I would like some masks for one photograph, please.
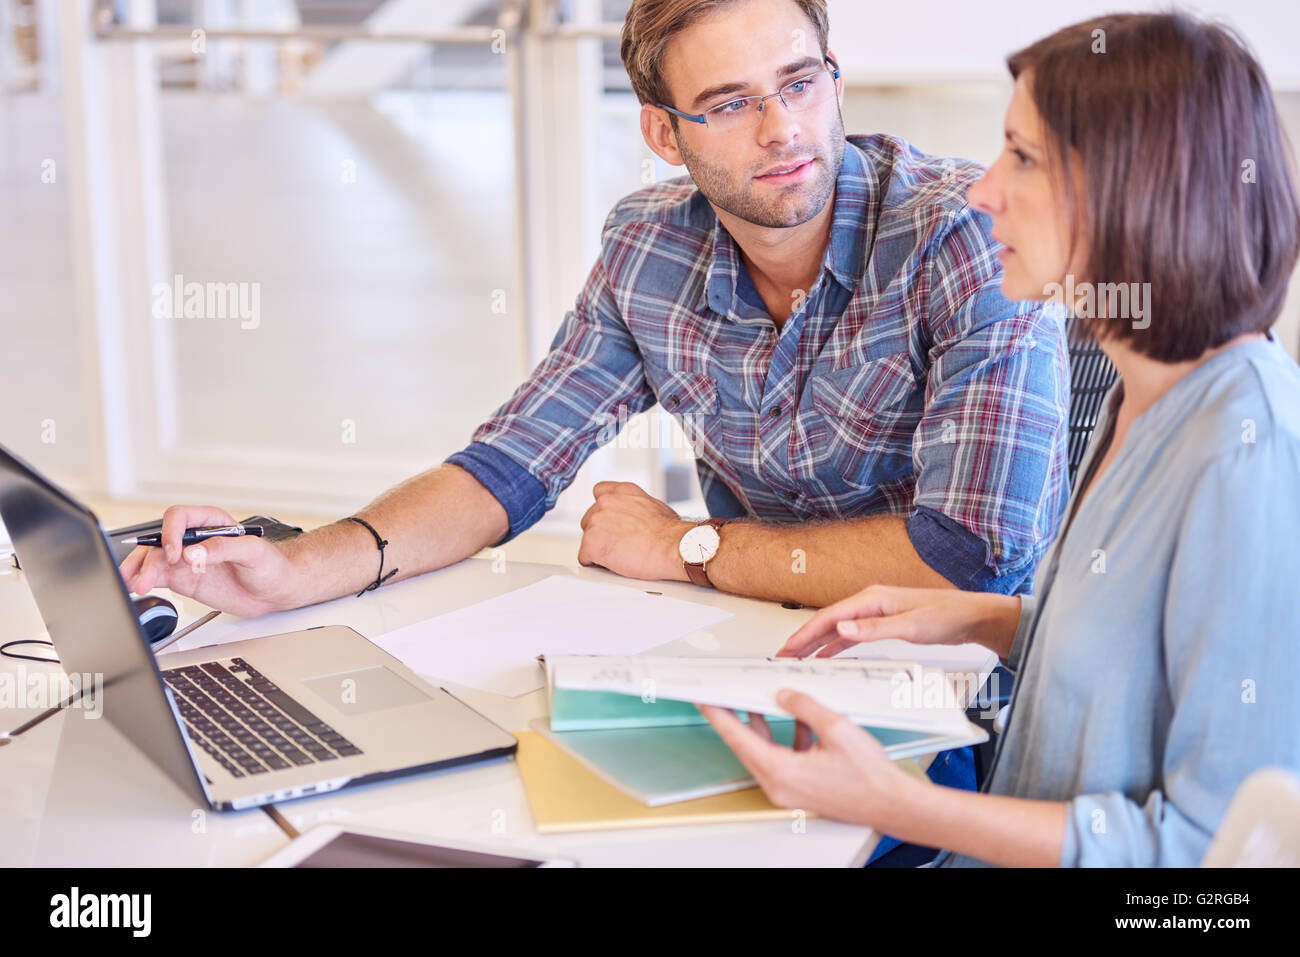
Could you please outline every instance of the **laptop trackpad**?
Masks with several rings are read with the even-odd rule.
[[[308,688],[346,714],[360,714],[432,701],[430,696],[382,664],[367,668],[301,679]]]

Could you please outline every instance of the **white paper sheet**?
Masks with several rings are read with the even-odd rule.
[[[950,672],[988,672],[997,664],[997,655],[989,649],[977,644],[949,645],[916,644],[896,639],[860,642],[837,655],[836,659],[863,658],[882,658],[912,660],[929,667],[938,667]]]
[[[587,582],[568,575],[557,575],[500,596],[371,639],[418,674],[512,697],[542,688],[544,681],[536,659],[539,654],[636,654],[712,626],[733,616],[731,611],[648,593],[640,588]]]
[[[605,656],[584,657],[564,656],[548,657],[552,683],[558,689],[609,692],[634,697],[650,693],[666,699],[716,705],[775,716],[789,715],[775,700],[783,687],[803,692],[862,726],[962,735],[971,730],[955,687],[944,670],[895,659],[706,658]]]

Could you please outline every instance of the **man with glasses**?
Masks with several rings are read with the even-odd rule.
[[[970,162],[925,156],[895,137],[844,135],[840,67],[828,49],[826,0],[633,0],[623,31],[622,56],[640,101],[643,139],[668,164],[684,164],[691,175],[642,189],[619,202],[605,221],[602,253],[546,356],[521,387],[447,463],[403,483],[356,514],[383,535],[385,566],[398,580],[451,563],[520,534],[551,508],[586,457],[629,417],[659,402],[691,438],[711,522],[691,522],[629,483],[600,483],[585,518],[579,560],[644,580],[678,579],[761,598],[824,606],[873,582],[1011,592],[1029,590],[1034,566],[1055,532],[1066,493],[1064,445],[1069,376],[1060,324],[1033,307],[1001,299],[995,244],[964,195],[981,170]],[[285,543],[233,537],[204,543],[204,602],[242,615],[308,604],[359,590],[374,581],[376,538],[360,523],[344,520]],[[122,566],[136,586],[166,585],[185,594],[198,586],[179,548],[179,528],[227,522],[214,510],[177,506],[165,517],[164,542],[175,532],[174,548],[136,551]]]
[[[1017,593],[1027,589],[1064,506],[1068,362],[1058,321],[1001,297],[995,245],[964,194],[982,171],[970,162],[931,158],[890,136],[845,136],[840,110],[843,79],[828,46],[826,0],[633,0],[623,31],[622,57],[640,100],[643,139],[666,163],[685,165],[690,176],[656,184],[620,200],[605,222],[600,256],[543,362],[447,463],[395,487],[350,519],[277,544],[251,537],[210,540],[202,546],[203,575],[193,573],[179,540],[184,527],[232,523],[220,509],[175,506],[164,515],[164,549],[136,550],[122,566],[136,592],[160,584],[242,616],[318,602],[444,566],[518,535],[545,514],[591,452],[616,434],[618,424],[657,403],[679,420],[692,441],[710,521],[689,521],[632,483],[600,483],[585,518],[578,560],[643,580],[679,579],[755,597],[823,606],[875,582]],[[955,762],[942,754],[933,772],[954,784]],[[376,576],[376,544],[387,572]]]
[[[527,382],[450,461],[478,477],[506,505],[513,536],[550,507],[592,448],[615,433],[609,424],[658,402],[681,422],[693,445],[711,523],[693,524],[631,483],[601,482],[585,517],[579,559],[638,579],[682,579],[756,597],[823,605],[869,582],[943,586],[1011,593],[1029,588],[1034,567],[1054,534],[1067,491],[1064,464],[1069,375],[1058,322],[1000,297],[995,244],[963,195],[981,171],[972,163],[926,157],[890,136],[845,137],[840,112],[841,70],[826,46],[827,15],[820,0],[634,0],[623,31],[622,57],[640,101],[643,139],[666,163],[686,165],[691,177],[658,184],[621,200],[606,220],[602,254],[546,358]]]

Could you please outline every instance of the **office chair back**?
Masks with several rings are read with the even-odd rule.
[[[1096,426],[1105,396],[1117,377],[1117,372],[1110,360],[1094,341],[1069,345],[1071,373],[1071,401],[1068,422],[1068,474],[1070,486],[1073,490],[1078,469]]]

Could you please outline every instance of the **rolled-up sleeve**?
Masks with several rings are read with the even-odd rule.
[[[921,558],[960,588],[1011,594],[1031,588],[1034,569],[1056,534],[1068,493],[1066,459],[1069,400],[1069,362],[1062,321],[1056,312],[1029,303],[1007,301],[1000,293],[1000,273],[989,265],[990,243],[977,216],[969,214],[958,220],[933,258],[928,274],[926,304],[932,336],[925,410],[914,437],[913,455],[917,478],[909,535]]]
[[[547,355],[505,404],[474,432],[470,446],[446,460],[471,472],[505,507],[510,520],[509,540],[537,521],[552,506],[593,450],[615,437],[620,424],[654,403],[654,396],[645,379],[641,354],[621,317],[602,258],[597,260],[576,302],[556,334]]]
[[[1300,441],[1276,438],[1218,458],[1196,482],[1180,527],[1165,600],[1163,635],[1165,678],[1173,708],[1161,763],[1162,786],[1141,797],[1112,792],[1077,796],[1071,802],[1061,862],[1065,866],[1195,866],[1200,863],[1237,789],[1252,771],[1276,765],[1300,774],[1300,698],[1295,689],[1300,670],[1300,616],[1286,578],[1294,564],[1295,530],[1300,528],[1300,499],[1294,488],[1300,472]]]

